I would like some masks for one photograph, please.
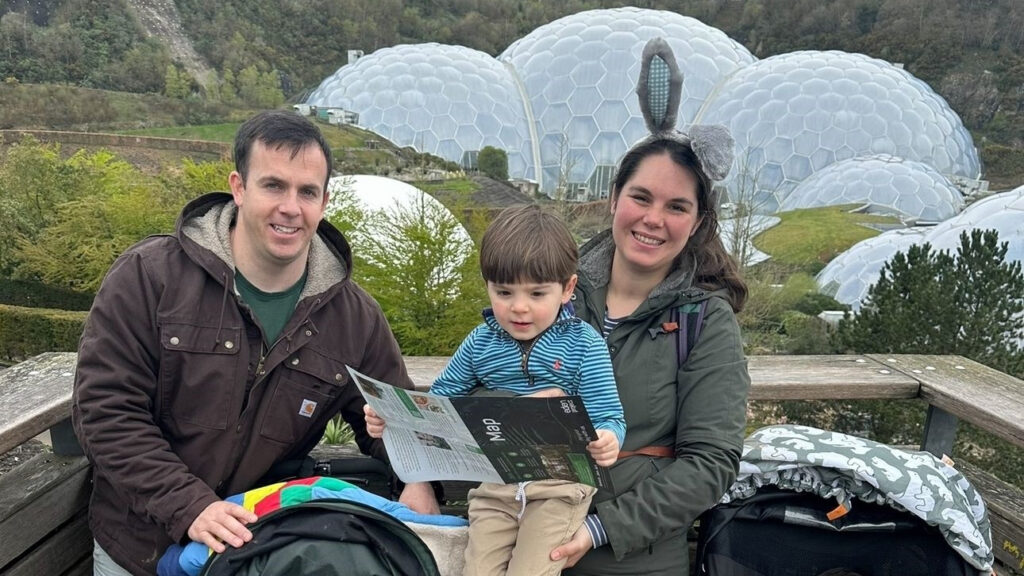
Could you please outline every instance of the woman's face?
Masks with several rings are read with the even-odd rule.
[[[700,224],[697,195],[698,183],[693,173],[675,163],[667,152],[646,157],[640,162],[631,178],[627,181],[611,204],[613,237],[616,247],[615,257],[638,273],[667,275],[672,265]]]

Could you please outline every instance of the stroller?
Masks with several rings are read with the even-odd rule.
[[[771,426],[757,431],[746,440],[738,478],[718,504],[701,517],[695,571],[700,576],[816,576],[833,573],[866,576],[975,576],[991,574],[993,555],[989,522],[982,499],[958,471],[928,453],[903,451],[862,438],[800,426]]]
[[[440,529],[458,529],[468,524],[464,519],[454,516],[418,514],[401,504],[362,489],[351,483],[336,478],[315,476],[268,485],[226,499],[253,511],[259,519],[248,526],[254,538],[240,548],[229,547],[221,554],[212,554],[206,546],[197,542],[171,546],[159,561],[157,571],[159,576],[211,576],[281,574],[309,576],[319,575],[374,576],[442,576],[430,547],[406,523]]]

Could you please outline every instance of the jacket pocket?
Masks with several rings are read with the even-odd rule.
[[[319,429],[333,414],[328,412],[336,409],[333,402],[341,395],[342,385],[349,380],[342,360],[330,358],[307,347],[299,350],[288,357],[279,369],[280,377],[273,379],[270,400],[263,412],[260,427],[261,436],[283,443],[292,443],[304,438],[314,429]]]
[[[163,323],[160,330],[161,352],[159,381],[160,385],[161,418],[179,424],[188,423],[207,428],[222,430],[226,428],[232,395],[243,380],[238,376],[239,350],[241,345],[239,329],[209,327],[180,323]]]

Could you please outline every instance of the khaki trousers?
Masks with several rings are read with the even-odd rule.
[[[552,562],[549,554],[556,547],[567,542],[582,524],[596,489],[590,486],[559,480],[544,480],[510,485],[484,483],[468,493],[469,543],[466,549],[466,567],[464,576],[536,576],[559,574],[566,561]]]

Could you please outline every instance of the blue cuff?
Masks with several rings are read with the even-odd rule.
[[[584,521],[584,525],[587,529],[592,539],[594,549],[608,544],[608,537],[597,514],[588,514]]]

